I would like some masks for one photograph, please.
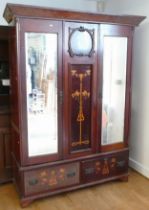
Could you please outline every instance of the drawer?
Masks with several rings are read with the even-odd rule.
[[[109,177],[112,177],[123,174],[128,172],[128,151],[127,151],[116,154],[103,156],[95,159],[92,159],[84,161],[81,162],[81,178],[83,183],[101,180],[101,179],[105,179]]]
[[[54,190],[65,187],[74,185],[79,184],[80,180],[80,178],[79,163],[72,163],[70,164],[65,164],[57,166],[38,169],[36,170],[28,171],[24,172],[25,188],[25,195],[28,195],[37,193],[45,191]]]

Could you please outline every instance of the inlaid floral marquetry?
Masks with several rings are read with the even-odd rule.
[[[82,161],[82,180],[83,178],[84,182],[93,181],[104,179],[107,177],[111,177],[117,175],[115,174],[119,174],[119,175],[125,172],[127,172],[128,162],[127,156],[126,158],[125,155],[120,156],[122,157],[115,156],[111,156],[106,158],[102,157],[100,158],[87,161]]]
[[[91,143],[90,134],[90,123],[91,103],[91,86],[92,70],[90,65],[72,65],[69,74],[71,82],[70,83],[70,91],[71,89],[70,96],[70,105],[71,105],[70,109],[74,111],[71,112],[71,136],[69,137],[73,140],[71,140],[71,144],[72,150],[76,150],[75,151],[80,149],[89,148]]]
[[[73,98],[78,101],[79,110],[77,116],[76,120],[79,124],[79,140],[75,142],[72,143],[72,146],[80,145],[85,144],[89,144],[89,140],[83,140],[82,137],[82,123],[84,122],[85,118],[83,111],[83,101],[88,98],[90,97],[90,92],[84,89],[83,91],[83,81],[85,77],[90,76],[90,74],[91,70],[87,70],[83,73],[79,73],[79,75],[76,70],[73,70],[71,71],[72,75],[73,76],[79,79],[80,85],[79,90],[74,90],[76,91],[72,93],[72,98]]]
[[[30,194],[41,191],[51,190],[59,188],[66,186],[77,184],[79,183],[79,163],[75,163],[71,164],[67,164],[59,166],[53,167],[48,167],[41,169],[30,171],[25,172],[25,192],[26,194]]]

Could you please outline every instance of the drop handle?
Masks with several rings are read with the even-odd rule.
[[[59,101],[61,105],[63,102],[63,91],[59,91]]]
[[[99,97],[101,100],[102,96],[102,92],[99,92]]]

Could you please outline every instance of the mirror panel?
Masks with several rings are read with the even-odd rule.
[[[68,50],[71,57],[75,56],[91,56],[94,50],[93,51],[94,45],[94,29],[87,29],[81,26],[80,28],[74,28],[76,29],[69,28],[69,41],[68,46],[69,44],[69,50]]]
[[[27,112],[28,146],[28,153],[29,157],[42,155],[53,154],[58,152],[58,148],[57,115],[57,34],[51,33],[52,34],[40,33],[25,33],[26,60],[26,81],[27,91],[26,95],[27,99]]]
[[[103,78],[102,107],[102,145],[112,144],[116,143],[123,142],[124,138],[124,127],[125,105],[125,100],[126,78],[127,56],[127,37],[114,37],[106,36],[108,37],[104,37],[103,60]]]
[[[73,33],[70,41],[71,47],[73,50],[74,54],[80,55],[84,55],[85,53],[85,55],[89,54],[90,50],[91,52],[92,44],[92,40],[90,35],[87,31],[81,32],[78,30],[79,31],[75,31],[75,33]]]

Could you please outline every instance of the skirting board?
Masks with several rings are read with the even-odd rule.
[[[129,158],[129,166],[144,176],[148,178],[149,178],[149,168],[148,168],[144,166],[140,163],[131,158]]]

